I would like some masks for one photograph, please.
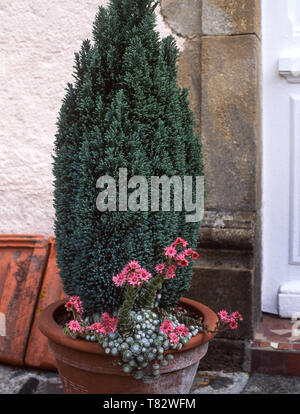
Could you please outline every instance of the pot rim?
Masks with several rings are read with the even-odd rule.
[[[110,355],[105,354],[105,350],[97,343],[93,343],[78,339],[73,339],[65,334],[62,327],[55,322],[54,318],[54,314],[57,309],[66,303],[66,299],[63,299],[52,304],[43,310],[39,316],[38,321],[38,326],[41,332],[50,340],[60,345],[79,351],[111,357]],[[181,298],[179,303],[203,315],[203,323],[214,330],[218,319],[217,315],[208,307],[196,301],[185,298]],[[205,331],[198,334],[189,341],[189,343],[180,350],[169,351],[166,353],[181,353],[206,343],[213,339],[216,333],[209,333]]]

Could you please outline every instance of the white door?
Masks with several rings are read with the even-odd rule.
[[[263,182],[262,186],[263,198],[262,218],[263,236],[263,268],[262,297],[263,311],[289,317],[300,310],[300,0],[262,0],[262,52],[263,100],[262,104],[263,112]]]

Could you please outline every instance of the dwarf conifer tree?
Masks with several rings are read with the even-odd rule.
[[[95,205],[100,190],[95,187],[99,177],[110,176],[118,182],[120,168],[128,169],[128,177],[144,176],[150,184],[152,176],[203,176],[203,169],[200,143],[194,131],[194,118],[189,106],[187,90],[178,88],[176,68],[178,53],[174,38],[170,37],[160,40],[155,28],[155,2],[151,0],[111,0],[107,8],[100,7],[93,26],[93,42],[84,41],[80,51],[75,54],[74,83],[68,85],[59,116],[55,147],[54,167],[55,185],[54,203],[56,212],[55,227],[58,265],[66,294],[80,296],[88,313],[105,311],[110,312],[117,311],[123,299],[111,280],[130,260],[137,260],[154,275],[154,267],[161,262],[163,249],[179,236],[188,240],[192,248],[196,247],[200,223],[186,223],[186,212],[171,212],[131,211],[100,212]],[[164,285],[161,306],[166,307],[175,306],[189,286],[192,274],[192,269],[181,269],[176,278]]]

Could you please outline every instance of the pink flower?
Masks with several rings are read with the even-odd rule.
[[[227,311],[225,310],[223,310],[219,312],[218,315],[223,322],[228,323],[230,322],[230,318]]]
[[[162,274],[165,269],[165,264],[161,263],[162,264],[157,265],[155,269],[157,273]]]
[[[179,338],[177,334],[175,333],[171,333],[173,332],[169,333],[169,337],[170,341],[172,344],[176,344],[179,343]]]
[[[177,252],[176,248],[173,246],[169,246],[165,248],[164,251],[165,252],[164,255],[169,258],[172,258],[176,256]]]
[[[127,275],[123,272],[120,273],[120,274],[113,277],[112,279],[116,286],[119,287],[123,286],[126,283],[127,279]]]
[[[81,301],[79,296],[71,296],[66,303],[65,306],[68,311],[70,311],[73,309],[80,315],[82,315],[83,311],[83,305]]]
[[[109,332],[107,333],[114,332],[115,332],[117,328],[118,322],[118,317],[111,317],[106,313],[105,312],[102,316],[102,323],[105,329],[109,330]]]
[[[243,321],[243,319],[242,315],[238,312],[234,312],[233,314],[232,312],[231,318],[241,320],[239,321]]]
[[[197,260],[199,258],[199,254],[195,251],[193,251],[192,256],[192,260]]]
[[[173,325],[171,321],[169,320],[165,320],[167,321],[164,321],[160,327],[160,330],[165,333],[168,333],[173,331]]]
[[[107,322],[111,320],[111,318],[109,314],[107,313],[103,313],[101,316],[101,320],[105,322]]]
[[[132,261],[125,267],[129,270],[128,271],[136,270],[141,268],[140,264],[136,261]]]
[[[71,302],[67,302],[65,305],[66,309],[69,311],[71,311],[73,307],[73,304]]]
[[[117,287],[120,287],[121,285],[120,279],[120,275],[114,275],[112,279],[114,283]]]
[[[101,323],[96,323],[87,328],[88,331],[91,331],[95,333],[100,334],[108,335],[111,331],[109,326],[106,326]]]
[[[185,258],[185,254],[183,253],[181,253],[176,256],[176,259],[178,266],[183,267],[187,267],[189,264],[188,260]]]
[[[194,250],[190,248],[183,251],[183,252],[185,256],[190,257],[192,256],[193,251]]]
[[[180,237],[178,238],[177,238],[175,242],[174,241],[173,245],[176,246],[182,245],[183,248],[184,246],[184,248],[188,246],[188,242],[182,238]]]
[[[111,328],[113,333],[116,329],[119,321],[117,317],[110,316],[108,313],[103,313],[101,316],[102,323],[105,325],[109,325]]]
[[[93,331],[99,334],[102,334],[107,335],[111,333],[116,331],[118,323],[118,318],[116,317],[112,317],[107,313],[103,313],[101,318],[103,322],[99,323],[95,323],[87,328],[88,331]]]
[[[81,326],[77,320],[73,320],[71,321],[67,324],[67,328],[73,333],[83,333],[84,331],[84,330]]]
[[[152,274],[145,269],[140,266],[138,262],[134,261],[132,261],[124,267],[120,274],[113,277],[112,279],[116,286],[120,287],[123,286],[127,281],[131,286],[135,287],[137,286],[141,286],[143,282],[148,282],[149,280],[152,276]]]
[[[230,321],[230,328],[233,330],[238,328],[238,324],[235,319],[232,318]]]
[[[176,265],[172,265],[170,266],[169,266],[166,272],[166,276],[168,279],[172,279],[176,277],[176,272],[175,274],[177,267]]]
[[[175,328],[175,332],[180,336],[187,336],[189,334],[189,330],[186,326],[182,325],[180,325]]]
[[[184,256],[191,257],[193,261],[194,260],[195,260],[199,258],[199,254],[195,251],[192,249],[190,248],[188,249],[183,252],[186,255]]]
[[[141,286],[141,283],[138,273],[135,273],[131,274],[128,278],[128,282],[129,282],[131,286],[135,287],[138,286],[138,287]]]
[[[110,326],[102,325],[102,327],[100,329],[100,333],[102,333],[104,335],[108,335],[112,332]]]
[[[102,333],[101,331],[103,327],[104,326],[100,323],[94,323],[93,325],[86,327],[87,331],[93,331],[97,333]]]
[[[152,278],[152,274],[145,269],[143,268],[138,271],[138,273],[139,277],[142,282],[147,282]]]

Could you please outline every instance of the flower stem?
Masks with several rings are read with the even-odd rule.
[[[162,287],[163,283],[165,279],[165,274],[162,274],[150,280],[140,297],[138,301],[138,306],[143,309],[152,309],[154,305],[154,303],[157,293]]]
[[[131,330],[133,326],[133,323],[132,318],[130,313],[132,309],[138,293],[140,289],[136,288],[133,288],[127,284],[126,289],[125,299],[119,313],[119,322],[118,327],[121,332],[127,332]]]

